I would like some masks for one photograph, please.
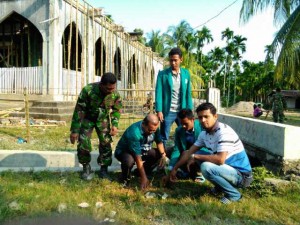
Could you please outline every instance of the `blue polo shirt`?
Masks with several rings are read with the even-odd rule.
[[[215,126],[211,132],[202,131],[199,135],[198,138],[194,144],[196,146],[202,147],[204,146],[213,154],[220,152],[227,152],[227,156],[225,161],[225,165],[226,164],[235,168],[241,172],[251,172],[252,169],[247,155],[243,145],[239,137],[236,133],[231,127],[226,124],[220,122],[216,122]]]

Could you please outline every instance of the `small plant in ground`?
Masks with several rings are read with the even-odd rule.
[[[266,178],[270,178],[270,177],[274,178],[276,176],[270,171],[269,171],[264,167],[257,167],[253,168],[253,173],[254,179],[249,189],[253,191],[252,192],[260,197],[265,197],[276,194],[274,188],[271,187],[265,184],[267,183],[263,180]]]

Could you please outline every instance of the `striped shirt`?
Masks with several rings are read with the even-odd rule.
[[[180,107],[180,87],[181,81],[180,72],[177,74],[172,73],[172,80],[173,84],[172,93],[171,106],[170,111],[173,112],[178,112]]]
[[[206,147],[213,154],[220,152],[227,152],[225,163],[237,169],[241,172],[251,172],[251,166],[247,155],[244,148],[243,144],[234,130],[229,126],[221,122],[217,122],[211,132],[203,131],[199,134],[198,138],[194,144],[195,146],[202,147]]]

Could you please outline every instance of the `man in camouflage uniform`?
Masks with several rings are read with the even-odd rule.
[[[78,139],[77,152],[78,160],[83,166],[82,179],[88,180],[92,179],[93,175],[90,165],[91,157],[90,153],[92,150],[91,137],[93,129],[95,128],[99,139],[99,156],[96,160],[101,167],[99,177],[109,179],[107,168],[111,165],[112,161],[112,146],[111,148],[112,136],[117,134],[121,108],[122,108],[122,102],[119,93],[115,90],[117,81],[115,75],[111,73],[105,73],[102,77],[100,82],[97,82],[86,85],[82,90],[78,98],[72,118],[70,140],[73,145]]]
[[[283,123],[284,119],[284,112],[283,112],[286,108],[286,102],[282,94],[281,95],[281,90],[280,88],[276,88],[276,93],[273,94],[271,99],[273,114],[273,121],[276,122]]]

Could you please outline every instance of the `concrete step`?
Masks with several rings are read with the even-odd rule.
[[[30,112],[29,115],[29,117],[36,119],[46,119],[50,120],[67,121],[71,121],[72,117],[73,114],[64,114],[46,113],[40,113]],[[10,117],[21,117],[25,118],[25,113],[23,112],[14,112],[10,114]]]
[[[57,151],[46,151],[24,150],[0,150],[0,172],[9,170],[18,171],[39,171],[43,170],[58,171],[82,171],[82,165],[78,163],[77,155],[76,151],[67,152]],[[97,162],[98,152],[96,151],[91,152],[92,157],[91,166],[94,171],[100,168]],[[109,171],[120,171],[120,162],[113,157],[113,164],[109,167]]]
[[[72,107],[58,107],[60,108],[54,107],[37,107],[33,106],[35,107],[30,107],[30,113],[38,113],[55,114],[73,114],[74,108]],[[22,110],[23,112],[25,111],[23,110]]]
[[[29,114],[31,118],[38,119],[42,119],[70,121],[72,117],[74,110],[76,102],[74,101],[33,101],[30,105],[29,110]],[[147,112],[143,112],[143,105],[136,102],[123,100],[123,110],[122,108],[123,113],[134,113],[137,115],[143,115]],[[18,103],[22,110],[9,113],[9,117],[25,117],[24,108],[24,103]],[[9,103],[7,102],[6,108]]]
[[[57,114],[73,114],[74,108],[68,107],[62,107],[58,108],[52,107],[30,107],[30,113],[34,113]],[[24,107],[23,109],[18,112],[23,112],[25,111]]]
[[[66,121],[70,121],[72,117],[74,109],[76,102],[74,101],[34,101],[30,103],[29,112],[29,116],[35,119],[46,119],[53,120]],[[25,117],[25,109],[23,108],[22,110],[13,112],[10,113],[9,116],[14,117]],[[22,106],[24,107],[24,102]]]
[[[48,107],[65,108],[72,108],[74,109],[76,102],[77,101],[34,101],[32,105],[32,107]]]

